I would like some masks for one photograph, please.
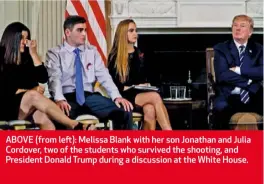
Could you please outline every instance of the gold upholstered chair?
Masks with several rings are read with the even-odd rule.
[[[9,125],[7,121],[0,121],[0,130],[8,130],[9,129]]]
[[[99,119],[95,116],[88,114],[81,114],[83,115],[79,115],[76,119],[78,121],[84,124],[94,124],[97,129],[100,130],[100,129],[107,130],[113,130],[113,125],[111,120],[109,120],[106,122],[100,122]]]
[[[10,121],[0,121],[0,130],[39,130],[39,126],[36,125],[36,124],[26,120],[14,120]]]

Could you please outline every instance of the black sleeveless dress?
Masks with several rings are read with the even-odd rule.
[[[29,63],[18,65],[6,65],[3,71],[0,71],[0,88],[1,86],[0,95],[0,120],[5,120],[7,121],[12,120],[16,120],[18,117],[20,104],[23,97],[25,93],[21,93],[17,94],[16,93],[18,89],[31,89],[39,85],[38,83],[46,83],[48,80],[48,74],[46,68],[42,65],[35,67],[32,62],[27,62]]]

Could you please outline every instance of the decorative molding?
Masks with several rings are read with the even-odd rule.
[[[150,33],[154,32],[164,34],[176,33],[188,33],[188,34],[196,32],[203,34],[202,30],[206,33],[212,33],[219,32],[230,33],[231,22],[234,16],[238,14],[247,14],[253,18],[257,32],[259,33],[263,33],[263,4],[262,0],[204,0],[200,1],[196,0],[112,0],[112,12],[110,16],[111,32],[112,38],[113,38],[117,26],[120,21],[124,19],[131,18],[135,20],[140,34]]]
[[[153,17],[161,16],[159,17],[168,16],[176,16],[176,2],[136,2],[134,3],[129,3],[129,12],[132,17],[138,16],[145,17],[143,16],[149,17]]]
[[[115,9],[117,14],[121,15],[123,13],[124,3],[119,2],[115,2],[117,3],[114,3]]]
[[[254,27],[262,28],[263,26],[263,2],[261,1],[247,1],[247,4],[246,13],[253,18],[254,22]]]
[[[215,28],[224,27],[230,27],[231,23],[232,20],[235,15],[245,13],[245,2],[188,2],[180,1],[178,4],[178,26],[181,27],[217,27]]]
[[[112,0],[112,13],[110,17],[111,21],[112,30],[114,30],[119,22],[120,21],[127,18],[132,18],[136,20],[138,28],[154,27],[157,28],[182,28],[186,27],[193,28],[229,28],[233,17],[237,14],[247,14],[253,17],[257,28],[262,28],[263,14],[263,5],[262,0],[205,0],[201,1],[193,0]]]
[[[118,16],[116,17],[121,16],[128,15],[128,0],[112,0],[111,4],[112,10],[112,15],[110,16]]]
[[[247,1],[247,13],[258,17],[262,17],[263,15],[263,2],[253,2],[249,1],[248,3]]]

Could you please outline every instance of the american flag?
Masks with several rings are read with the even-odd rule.
[[[92,45],[96,46],[99,53],[100,53],[102,60],[106,63],[107,48],[106,39],[106,28],[105,7],[105,0],[67,0],[67,2],[65,14],[65,18],[69,16],[70,15],[78,15],[83,17],[86,19],[87,33],[88,42]]]

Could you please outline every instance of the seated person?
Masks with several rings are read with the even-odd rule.
[[[75,118],[82,113],[89,113],[96,116],[101,120],[111,119],[113,122],[114,129],[132,129],[132,116],[131,111],[133,108],[132,104],[122,97],[119,92],[101,58],[97,49],[93,46],[85,43],[86,37],[86,21],[83,17],[77,16],[69,16],[64,23],[64,33],[66,39],[63,44],[49,50],[48,51],[45,65],[49,74],[49,88],[51,96],[54,98],[55,102],[60,108],[64,112],[72,118]],[[104,97],[98,93],[94,93],[94,84],[96,80],[105,88],[111,99]]]
[[[55,128],[51,120],[54,120],[72,129],[82,129],[83,125],[74,120],[69,119],[66,115],[64,115],[54,102],[43,96],[44,88],[38,84],[41,83],[45,83],[48,79],[48,74],[37,53],[37,45],[35,40],[30,40],[30,31],[25,25],[19,22],[14,22],[7,26],[3,33],[0,44],[0,83],[1,87],[0,98],[1,105],[0,120],[20,120],[33,119],[35,123],[39,125],[41,130],[54,130]]]
[[[263,113],[263,88],[262,84],[263,78],[263,46],[253,42],[249,39],[253,32],[253,19],[246,15],[238,15],[233,18],[232,27],[232,33],[233,39],[225,42],[217,44],[214,48],[215,55],[214,58],[214,64],[216,79],[216,98],[214,104],[214,121],[216,129],[228,129],[228,124],[232,115],[237,112],[256,112],[262,115]]]
[[[128,19],[120,22],[117,28],[114,39],[113,46],[109,55],[108,60],[108,68],[113,79],[123,97],[127,98],[134,106],[139,106],[143,108],[144,116],[144,130],[155,130],[156,126],[156,118],[162,130],[171,130],[170,120],[165,106],[160,96],[157,92],[143,92],[139,90],[133,89],[127,90],[129,86],[136,85],[148,85],[146,82],[146,78],[144,70],[143,55],[134,45],[137,40],[137,36],[136,25],[134,21],[130,19]]]

